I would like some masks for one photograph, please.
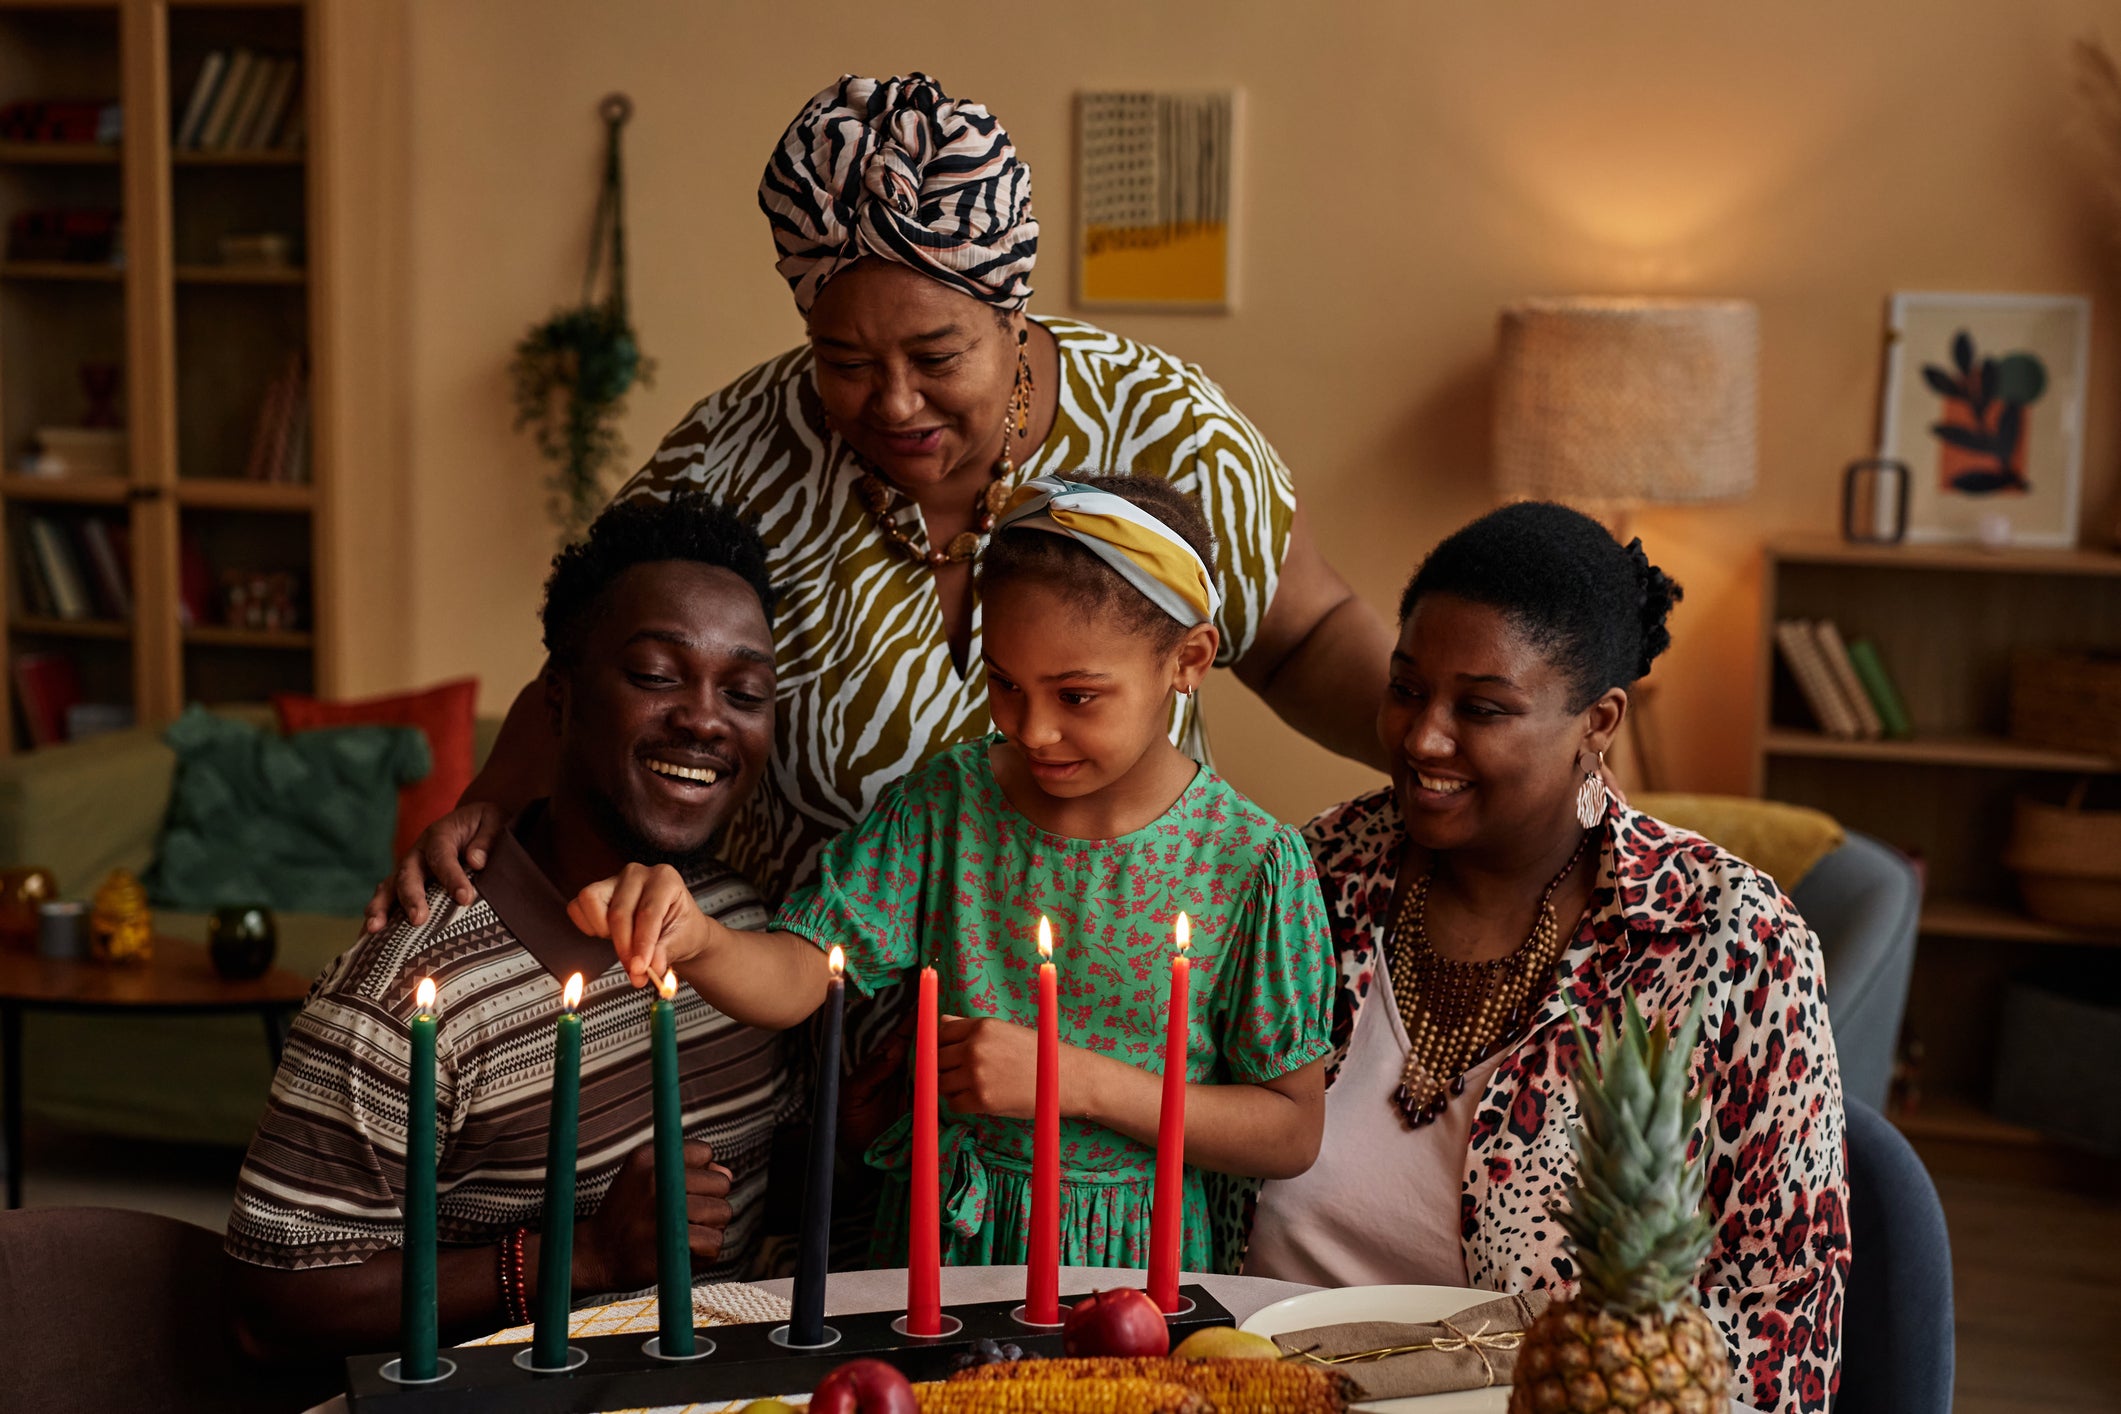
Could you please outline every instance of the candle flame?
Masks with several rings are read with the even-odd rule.
[[[1037,946],[1042,960],[1050,961],[1053,948],[1050,924],[1046,916],[1042,914],[1039,919],[1037,931]]]
[[[658,984],[658,991],[661,998],[666,1001],[674,998],[677,988],[677,981],[674,970],[668,970]]]
[[[563,1001],[567,1010],[575,1011],[579,1006],[584,986],[584,978],[579,972],[570,977],[565,987]]]
[[[1182,954],[1190,948],[1190,920],[1187,913],[1180,911],[1177,915],[1174,926],[1174,940],[1177,951]]]
[[[832,977],[836,979],[842,976],[844,969],[844,950],[836,944],[830,951],[828,958],[828,964]]]
[[[416,992],[416,1007],[422,1011],[429,1011],[433,1009],[437,993],[436,984],[430,976],[419,981]]]

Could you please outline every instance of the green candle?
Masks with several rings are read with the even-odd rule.
[[[401,1324],[400,1377],[408,1381],[432,1380],[437,1374],[438,1323],[436,1273],[436,1051],[435,982],[429,977],[418,984],[415,1012],[409,1024],[408,1118],[403,1195],[405,1230],[401,1271]]]
[[[566,984],[563,1012],[556,1025],[554,1077],[551,1091],[545,1209],[540,1249],[538,1299],[532,1350],[532,1367],[543,1370],[564,1369],[569,1361],[568,1320],[570,1313],[581,1039],[581,1020],[577,1009],[583,992],[583,976],[575,973]]]
[[[683,1148],[684,1134],[678,1069],[677,1026],[674,999],[677,983],[674,973],[667,973],[659,985],[659,997],[651,1003],[651,1029],[659,1297],[659,1351],[666,1356],[688,1357],[695,1353],[691,1292],[692,1282]]]

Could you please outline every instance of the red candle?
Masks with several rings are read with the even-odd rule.
[[[941,1336],[938,1117],[938,976],[934,967],[923,967],[919,980],[912,1114],[911,1191],[906,1334],[920,1336]]]
[[[1059,1062],[1057,993],[1050,926],[1043,914],[1038,923],[1038,947],[1042,961],[1038,969],[1037,1047],[1030,1223],[1024,1321],[1037,1325],[1058,1325],[1061,1319],[1058,1297],[1060,1191],[1058,1070]]]
[[[1179,1277],[1183,1230],[1184,1125],[1189,1029],[1189,917],[1180,911],[1174,926],[1176,950],[1171,965],[1163,1080],[1158,1135],[1148,1277],[1148,1292],[1160,1309],[1169,1314],[1180,1310]]]

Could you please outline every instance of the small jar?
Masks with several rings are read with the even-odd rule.
[[[227,980],[236,981],[254,979],[264,974],[272,964],[276,951],[276,922],[270,910],[259,904],[217,907],[210,916],[208,938],[210,959],[217,973]]]

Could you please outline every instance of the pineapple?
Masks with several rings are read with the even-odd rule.
[[[1699,1306],[1692,1287],[1711,1240],[1711,1224],[1701,1209],[1705,1169],[1685,1156],[1701,1107],[1700,1095],[1687,1093],[1688,1070],[1702,1020],[1699,1001],[1673,1035],[1663,1023],[1647,1028],[1631,993],[1623,995],[1623,1015],[1593,1042],[1573,1019],[1580,1051],[1576,1075],[1583,1121],[1574,1134],[1578,1174],[1555,1210],[1581,1281],[1576,1297],[1550,1305],[1527,1332],[1515,1363],[1509,1414],[1595,1414],[1611,1409],[1643,1414],[1722,1414],[1731,1407],[1723,1339]]]

